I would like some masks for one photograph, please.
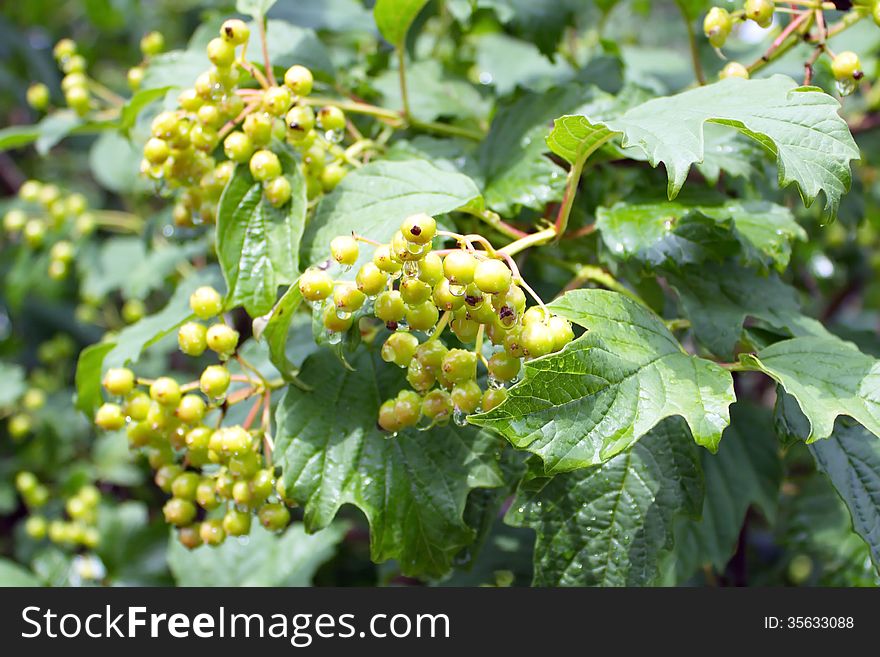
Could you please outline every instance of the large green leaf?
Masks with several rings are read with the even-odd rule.
[[[250,16],[260,21],[278,0],[236,0],[236,11]]]
[[[311,585],[314,574],[322,564],[332,558],[347,529],[345,523],[337,523],[315,534],[307,534],[302,524],[292,524],[283,534],[275,535],[255,523],[245,543],[231,538],[218,547],[202,546],[193,550],[187,550],[175,539],[170,540],[168,555],[169,566],[178,586],[273,587],[301,587]]]
[[[690,320],[696,336],[712,353],[721,358],[732,358],[735,346],[742,334],[744,321],[749,317],[759,319],[792,336],[829,335],[820,322],[802,314],[795,289],[785,283],[774,273],[764,276],[751,269],[727,261],[726,264],[706,263],[699,266],[666,272],[667,279],[679,294],[686,317]]]
[[[775,75],[765,79],[748,80],[729,78],[717,83],[689,90],[673,96],[651,100],[628,111],[616,119],[595,122],[586,116],[565,116],[557,120],[548,142],[553,151],[570,162],[576,162],[616,135],[621,135],[623,147],[636,147],[644,152],[652,166],[664,162],[668,175],[668,197],[675,198],[684,183],[691,165],[704,159],[704,123],[714,123],[731,127],[756,140],[777,159],[780,187],[796,183],[806,206],[822,192],[825,196],[825,215],[835,216],[841,197],[848,189],[851,181],[850,161],[859,158],[859,153],[845,121],[838,115],[839,102],[817,88],[800,86],[785,76]]]
[[[217,269],[207,269],[182,281],[164,308],[160,311],[144,318],[82,351],[78,359],[75,379],[77,408],[91,415],[101,403],[101,380],[103,372],[108,368],[126,366],[137,360],[143,350],[176,330],[183,323],[193,317],[189,304],[189,297],[196,288],[203,285],[219,285]]]
[[[632,445],[664,418],[679,415],[686,420],[697,443],[715,451],[729,420],[728,406],[735,400],[730,373],[712,362],[686,354],[660,319],[647,308],[618,293],[601,290],[580,290],[567,293],[551,304],[552,311],[587,329],[586,333],[558,353],[525,363],[524,379],[510,389],[507,399],[492,411],[468,418],[475,424],[497,430],[517,447],[540,455],[549,474],[603,463]]]
[[[717,454],[701,453],[706,490],[700,520],[680,520],[676,529],[675,557],[678,580],[685,580],[701,566],[708,564],[721,571],[735,551],[738,538],[749,507],[757,506],[772,523],[775,517],[782,472],[778,441],[773,429],[772,419],[768,410],[754,405],[739,402],[731,407],[731,424],[726,430]]]
[[[825,440],[815,442],[809,446],[820,471],[825,473],[845,503],[851,515],[854,529],[868,545],[875,566],[880,573],[880,440],[859,425],[838,422],[832,436]]]
[[[673,544],[675,518],[682,513],[697,517],[702,504],[703,484],[698,452],[684,422],[674,417],[655,426],[640,442],[601,465],[549,477],[537,472],[523,481],[506,519],[513,525],[533,527],[536,531],[534,584],[540,586],[644,586],[657,582],[661,557]]]
[[[306,530],[316,531],[330,524],[342,504],[353,504],[363,511],[371,526],[371,552],[374,562],[397,559],[403,572],[414,575],[442,576],[451,568],[454,555],[475,540],[476,532],[462,520],[468,492],[476,488],[497,487],[503,483],[497,460],[501,447],[497,438],[471,428],[452,425],[422,432],[411,429],[392,437],[375,427],[379,404],[396,393],[403,383],[400,369],[389,366],[362,348],[351,361],[355,371],[344,370],[330,351],[324,349],[306,359],[299,376],[315,390],[311,393],[289,386],[276,412],[277,425],[274,457],[283,470],[287,494],[303,506]]]
[[[453,76],[444,71],[440,62],[436,60],[425,60],[414,63],[406,69],[409,105],[412,116],[423,121],[433,121],[442,117],[461,119],[483,119],[488,112],[489,106],[475,86],[463,78]],[[390,69],[373,80],[374,87],[384,96],[383,106],[395,108],[403,107],[400,89],[398,69]]]
[[[758,260],[774,265],[781,270],[788,265],[793,240],[806,240],[806,233],[786,207],[763,201],[728,200],[721,197],[702,198],[698,197],[672,201],[620,202],[610,207],[599,207],[596,212],[596,225],[605,244],[616,258],[637,258],[653,266],[658,266],[668,261],[683,265],[700,262],[707,257],[707,251],[718,246],[714,243],[693,245],[692,233],[685,228],[703,217],[717,223],[722,230],[730,230],[749,255],[756,253]]]
[[[237,166],[221,197],[217,214],[217,253],[229,293],[228,302],[233,305],[242,305],[252,317],[264,314],[271,309],[276,300],[279,286],[292,284],[298,276],[300,242],[304,231],[307,208],[305,182],[294,159],[283,151],[280,156],[285,176],[290,183],[292,194],[290,201],[280,207],[273,206],[264,196],[262,183],[254,180],[247,166]]]
[[[295,378],[298,371],[297,367],[290,360],[287,353],[287,340],[292,320],[303,299],[298,284],[294,283],[288,289],[266,317],[254,321],[254,336],[265,341],[269,349],[270,360],[280,372],[283,378],[289,381]]]
[[[321,201],[314,220],[310,222],[304,240],[305,250],[303,259],[310,264],[328,259],[330,242],[335,236],[356,233],[381,241],[388,241],[406,217],[421,212],[435,215],[450,212],[479,197],[479,190],[470,178],[461,174],[438,168],[428,161],[417,159],[413,160],[380,161],[369,164],[349,174],[335,190]]]
[[[399,46],[403,44],[410,26],[424,6],[427,4],[427,0],[377,0],[373,9],[374,20],[382,36],[392,45]]]
[[[850,416],[875,435],[880,437],[880,362],[858,350],[857,346],[829,334],[823,337],[797,337],[775,343],[753,355],[743,355],[740,360],[748,367],[763,372],[781,384],[787,393],[794,397],[811,426],[805,436],[808,443],[828,437],[832,434],[836,417],[843,415]]]
[[[0,587],[37,587],[41,586],[40,580],[34,573],[20,565],[10,560],[4,558],[0,558]]]

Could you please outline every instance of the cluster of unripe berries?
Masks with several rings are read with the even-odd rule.
[[[336,186],[346,174],[342,149],[337,145],[346,122],[344,112],[329,105],[316,113],[304,100],[312,91],[313,77],[309,69],[296,64],[287,70],[281,85],[272,86],[235,50],[240,47],[242,56],[250,35],[249,26],[240,20],[232,19],[222,23],[219,36],[208,43],[207,54],[213,66],[198,77],[193,87],[186,89],[178,96],[178,109],[159,113],[152,122],[151,137],[144,145],[142,171],[152,178],[183,190],[173,210],[174,222],[182,227],[214,222],[219,199],[237,164],[247,165],[253,178],[262,184],[264,196],[274,206],[281,207],[291,199],[292,189],[275,149],[291,146],[300,152],[309,199]],[[257,88],[245,86],[255,81],[254,74],[262,85]]]
[[[10,241],[17,241],[35,251],[49,247],[48,275],[57,281],[66,278],[70,272],[75,253],[74,239],[88,235],[95,230],[95,216],[89,211],[86,198],[80,193],[65,193],[58,186],[28,179],[20,188],[18,196],[22,204],[7,211],[3,218],[4,233]]]
[[[253,514],[268,529],[278,532],[287,526],[290,516],[273,469],[267,465],[261,450],[261,434],[242,425],[208,427],[208,414],[215,413],[222,422],[226,407],[233,403],[229,390],[232,383],[245,377],[233,377],[223,363],[236,351],[239,335],[234,329],[219,321],[208,326],[193,320],[180,326],[178,340],[181,351],[190,356],[199,356],[210,348],[222,362],[205,367],[198,381],[182,385],[170,377],[161,377],[152,381],[139,381],[131,370],[123,368],[109,369],[103,379],[103,386],[109,395],[121,401],[104,403],[96,412],[95,423],[106,430],[126,429],[130,447],[146,451],[159,488],[172,496],[162,508],[167,522],[177,527],[180,542],[191,549],[201,544],[218,545],[228,536],[240,536],[249,533]],[[209,320],[220,314],[223,306],[221,294],[209,286],[196,289],[190,299],[191,310],[199,320]],[[239,395],[241,402],[251,395]]]
[[[736,21],[751,20],[761,27],[766,28],[771,25],[776,8],[773,0],[746,0],[742,10],[731,12],[722,7],[712,7],[704,18],[703,28],[706,36],[713,46],[720,49],[726,42]],[[831,69],[842,93],[852,93],[856,84],[864,75],[858,55],[851,51],[844,51],[832,56]],[[721,78],[734,77],[749,78],[749,69],[739,62],[732,61],[727,63],[720,74]],[[875,21],[880,26],[880,1],[876,1],[871,10]]]
[[[41,540],[47,538],[53,543],[68,547],[81,546],[90,549],[96,548],[100,540],[100,534],[97,527],[98,509],[101,499],[101,494],[95,486],[87,484],[79,488],[75,494],[65,500],[64,511],[66,517],[50,519],[38,511],[46,507],[50,499],[49,489],[31,472],[21,471],[16,476],[15,485],[29,512],[24,528],[27,535],[34,540]]]
[[[30,434],[34,428],[34,413],[44,407],[46,402],[46,394],[41,388],[35,387],[29,387],[17,402],[17,411],[9,417],[7,425],[7,431],[10,438],[14,441],[20,441]]]
[[[376,245],[372,258],[358,269],[354,281],[334,280],[326,268],[311,267],[300,277],[299,288],[304,298],[315,305],[332,342],[368,314],[377,317],[391,332],[381,347],[381,358],[406,370],[410,388],[383,403],[379,411],[378,426],[392,434],[417,424],[424,415],[431,425],[447,423],[450,417],[461,424],[469,413],[491,410],[506,398],[505,386],[519,375],[522,358],[536,358],[560,350],[574,338],[570,322],[550,314],[542,304],[526,308],[528,288],[515,269],[515,265],[480,236],[466,236],[438,231],[434,218],[421,213],[405,219],[389,244]],[[331,242],[331,260],[349,269],[359,260],[362,238],[341,235]],[[457,241],[456,248],[433,251],[434,237],[451,237]],[[474,348],[448,347],[440,338],[447,326],[460,345]],[[478,363],[482,363],[488,373],[488,385],[485,390],[478,384]],[[484,338],[497,348],[487,358],[483,351]],[[418,332],[428,337],[420,342]]]

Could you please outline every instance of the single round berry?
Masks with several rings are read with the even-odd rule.
[[[412,330],[428,331],[436,325],[439,319],[439,311],[432,301],[426,301],[419,304],[407,306],[405,318],[408,325]]]
[[[143,82],[145,75],[144,67],[136,66],[130,68],[127,72],[127,81],[129,88],[133,91],[139,90]]]
[[[144,317],[146,313],[146,305],[139,299],[128,299],[123,305],[121,309],[121,314],[124,321],[128,324],[132,324],[138,321]]]
[[[511,271],[503,261],[495,259],[480,260],[474,271],[473,279],[478,288],[484,292],[490,294],[497,294],[506,292],[510,287],[512,276]]]
[[[459,349],[452,349],[447,352],[443,358],[441,368],[445,376],[450,382],[455,383],[462,382],[476,377],[476,354],[470,351]]]
[[[738,62],[732,61],[725,65],[719,75],[720,79],[724,79],[733,77],[745,79],[749,79],[750,75],[748,69],[742,64]]]
[[[340,131],[344,129],[346,124],[346,118],[344,112],[340,108],[333,106],[325,106],[318,111],[318,121],[322,129],[328,131]]]
[[[174,480],[171,485],[171,493],[176,498],[192,501],[195,500],[197,488],[200,482],[200,478],[198,474],[191,471],[180,473]]]
[[[248,41],[250,34],[250,30],[246,23],[238,19],[228,19],[221,24],[220,32],[220,36],[225,40],[234,45],[241,45]]]
[[[140,41],[140,50],[145,57],[152,57],[162,52],[165,47],[165,42],[164,37],[161,32],[156,31],[152,31],[143,36]]]
[[[436,339],[430,340],[420,345],[413,357],[423,366],[436,374],[441,371],[443,360],[448,352],[448,350],[443,343]]]
[[[358,241],[353,236],[337,236],[332,240],[330,245],[331,255],[340,265],[351,266],[357,261],[359,253]]]
[[[410,216],[403,220],[400,230],[405,239],[410,242],[417,244],[426,244],[430,242],[436,234],[436,222],[434,218],[423,213]]]
[[[414,261],[420,260],[430,248],[430,244],[418,244],[408,241],[404,236],[402,232],[397,231],[392,238],[390,245],[390,251],[393,257],[401,262]]]
[[[176,381],[169,377],[160,377],[153,382],[150,387],[150,396],[152,400],[165,407],[176,407],[181,398],[181,394],[180,387]]]
[[[244,132],[252,141],[254,145],[259,146],[268,144],[272,137],[274,121],[272,116],[264,112],[256,112],[248,115],[243,122],[243,128]]]
[[[703,26],[704,32],[712,45],[717,48],[721,48],[724,44],[732,28],[733,24],[732,18],[726,9],[719,7],[712,7],[705,16]]]
[[[199,531],[199,535],[201,539],[206,545],[213,546],[219,546],[225,541],[226,533],[220,520],[213,519],[203,521],[200,526]]]
[[[299,289],[305,299],[309,301],[320,301],[327,298],[333,292],[334,284],[332,277],[326,272],[317,268],[308,268],[301,276],[299,280]]]
[[[521,336],[521,342],[524,353],[531,358],[536,358],[551,353],[554,347],[554,339],[547,325],[539,322],[524,325]]]
[[[206,411],[206,405],[204,400],[199,396],[195,394],[188,394],[183,396],[175,412],[177,417],[186,424],[194,424],[202,420]]]
[[[233,509],[229,509],[223,519],[223,528],[228,535],[233,536],[242,536],[249,533],[251,524],[251,514],[248,512],[244,512]]]
[[[254,152],[255,147],[250,137],[244,133],[239,131],[233,131],[224,140],[223,145],[226,156],[231,160],[238,163],[243,163],[249,161]]]
[[[312,131],[315,125],[315,116],[311,107],[307,106],[295,106],[289,110],[285,116],[285,122],[292,136],[296,140],[301,140]]]
[[[419,263],[419,270],[418,279],[433,287],[443,279],[443,262],[441,257],[435,253],[429,251]]]
[[[264,183],[263,190],[267,200],[275,207],[280,207],[286,204],[290,199],[292,195],[292,189],[290,183],[287,178],[283,176],[279,176]]]
[[[444,278],[433,288],[432,298],[437,307],[442,310],[449,311],[454,311],[463,307],[465,302],[464,297],[464,290],[462,289],[460,294],[454,293],[448,279]]]
[[[430,299],[433,291],[431,286],[424,282],[416,278],[405,278],[400,285],[399,290],[405,303],[409,305],[417,305]]]
[[[259,509],[258,515],[261,525],[270,531],[275,532],[281,531],[286,528],[290,521],[290,514],[287,508],[283,504],[277,503],[265,504]]]
[[[505,352],[497,352],[488,360],[488,370],[490,377],[496,380],[505,382],[513,380],[519,374],[521,366],[520,359],[509,355]]]
[[[223,303],[222,296],[213,288],[206,285],[195,290],[190,297],[189,301],[190,307],[195,315],[202,319],[208,319],[217,315],[222,311]]]
[[[461,286],[465,286],[473,282],[474,275],[477,264],[476,258],[471,254],[463,250],[455,250],[444,257],[444,274],[451,284]]]
[[[756,22],[760,27],[765,28],[769,27],[772,22],[775,9],[774,4],[772,0],[746,0],[744,9],[746,17]]]
[[[507,390],[503,388],[488,388],[483,394],[482,399],[480,404],[482,412],[487,412],[493,409],[502,403],[507,398]]]
[[[21,210],[16,208],[9,211],[5,214],[3,222],[5,231],[10,234],[18,234],[24,227],[28,220],[26,213]]]
[[[225,394],[230,384],[231,379],[229,371],[226,367],[219,365],[212,365],[205,368],[200,377],[199,381],[202,392],[210,398],[220,398]]]
[[[211,510],[220,506],[220,501],[216,493],[214,483],[210,480],[201,480],[196,489],[195,500],[199,506],[207,510]]]
[[[328,192],[336,188],[347,174],[347,169],[341,163],[331,162],[325,166],[320,175],[320,180],[322,188]]]
[[[277,155],[271,151],[263,149],[256,152],[252,155],[249,164],[249,168],[252,175],[255,180],[262,181],[268,180],[280,176],[282,172],[281,164]]]
[[[207,347],[206,334],[207,336],[207,328],[202,324],[195,322],[187,322],[180,327],[178,331],[178,344],[181,351],[188,356],[197,357],[202,355]]]
[[[401,270],[402,266],[401,262],[395,258],[392,254],[390,245],[381,245],[375,249],[373,257],[374,264],[382,271],[391,274],[393,274]]]
[[[420,392],[426,392],[432,388],[436,380],[435,375],[428,369],[422,366],[418,361],[413,358],[409,363],[407,367],[407,381],[412,388]]]
[[[474,342],[481,324],[467,318],[465,312],[459,311],[461,314],[453,319],[450,323],[450,328],[455,335],[461,342],[466,344]]]
[[[453,402],[450,393],[442,390],[433,390],[423,397],[421,412],[428,418],[438,423],[445,423],[452,415],[454,408]]]
[[[396,399],[389,399],[382,403],[379,410],[377,422],[381,429],[391,433],[397,433],[403,426],[402,422],[398,419],[395,408],[396,403]]]
[[[333,297],[334,304],[338,310],[350,313],[359,310],[363,305],[366,299],[364,293],[357,289],[354,283],[348,282],[344,282],[336,286]]]
[[[143,392],[134,392],[126,399],[123,405],[123,412],[135,422],[143,421],[147,417],[151,403],[150,396]]]
[[[116,404],[108,403],[104,403],[97,411],[95,417],[95,424],[102,429],[110,431],[121,429],[125,424],[125,417],[120,406]]]
[[[299,96],[306,96],[311,92],[314,80],[311,71],[306,67],[299,65],[294,65],[285,72],[284,81],[285,85],[294,93]]]
[[[552,316],[547,324],[547,328],[553,340],[553,352],[559,351],[574,339],[574,334],[570,322],[559,316]]]
[[[412,359],[419,344],[418,338],[410,333],[404,332],[395,332],[388,337],[381,349],[381,356],[384,361],[394,363],[400,367],[407,367]]]
[[[163,514],[167,523],[177,526],[182,526],[190,524],[195,518],[196,514],[196,507],[191,501],[173,497],[163,506]]]
[[[25,532],[30,539],[41,540],[47,535],[48,524],[46,520],[43,516],[33,515],[28,517],[25,523]]]
[[[359,290],[368,296],[375,296],[385,289],[388,281],[388,276],[371,261],[364,264],[359,270],[356,276],[356,283]]]
[[[279,117],[284,115],[290,107],[293,99],[290,90],[286,87],[273,87],[264,91],[262,103],[262,109],[270,115]]]
[[[475,380],[470,379],[456,384],[451,391],[451,396],[454,407],[465,414],[469,414],[475,412],[479,406],[482,399],[483,392]]]
[[[217,353],[222,358],[227,357],[234,353],[238,343],[239,335],[237,331],[228,325],[221,323],[217,323],[208,328],[206,335],[206,341],[208,348]]]
[[[543,324],[549,321],[549,315],[542,306],[532,306],[525,311],[522,318],[522,322],[523,328],[532,324]]]
[[[421,417],[421,406],[422,400],[419,394],[411,390],[402,390],[398,395],[394,405],[394,410],[397,420],[403,428],[416,425]]]
[[[177,536],[179,543],[189,550],[192,550],[202,545],[203,543],[200,533],[200,524],[195,524],[179,528]]]
[[[327,305],[322,314],[322,321],[325,328],[329,331],[336,333],[344,332],[351,328],[354,320],[353,315],[344,311],[340,311],[333,305]]]
[[[832,61],[832,71],[836,79],[840,81],[858,79],[861,75],[861,65],[860,60],[857,54],[851,51],[844,51],[836,55]]]
[[[53,49],[53,55],[56,60],[63,60],[76,54],[77,50],[76,43],[71,39],[67,38],[63,38],[56,43]]]
[[[28,88],[26,94],[26,99],[29,106],[38,111],[43,111],[48,107],[50,96],[48,87],[42,83],[33,83]]]
[[[21,404],[25,411],[32,412],[36,411],[44,407],[46,402],[46,394],[41,388],[29,388],[22,397]]]
[[[135,375],[130,369],[124,368],[111,368],[105,373],[102,384],[109,394],[116,396],[124,396],[131,392],[134,387],[135,381]]]
[[[214,38],[207,44],[206,51],[209,59],[216,67],[226,67],[231,66],[235,59],[235,46],[224,39],[220,38]]]
[[[375,316],[385,322],[398,322],[404,319],[406,312],[406,305],[402,298],[401,293],[396,290],[387,290],[377,296],[374,306],[374,312]]]

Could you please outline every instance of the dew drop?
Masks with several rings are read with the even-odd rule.
[[[450,284],[448,288],[450,293],[454,296],[461,297],[465,295],[466,287],[461,285],[454,284]]]
[[[405,261],[403,264],[403,273],[406,277],[411,278],[418,277],[420,268],[417,261]]]
[[[460,427],[463,427],[467,425],[467,415],[456,406],[453,413],[453,420],[456,425]]]
[[[328,343],[333,345],[340,344],[342,340],[342,336],[341,332],[329,331],[327,333],[327,339]]]

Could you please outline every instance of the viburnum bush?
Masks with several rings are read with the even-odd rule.
[[[75,16],[32,33],[17,70],[30,116],[17,104],[0,136],[2,180],[15,193],[3,202],[0,412],[3,417],[0,583],[268,585],[405,583],[580,586],[735,584],[877,585],[880,581],[880,287],[877,68],[880,2],[631,2],[572,0],[557,3],[397,0],[280,3],[239,0],[235,7],[144,16],[144,21]],[[45,35],[73,31],[54,43]]]

